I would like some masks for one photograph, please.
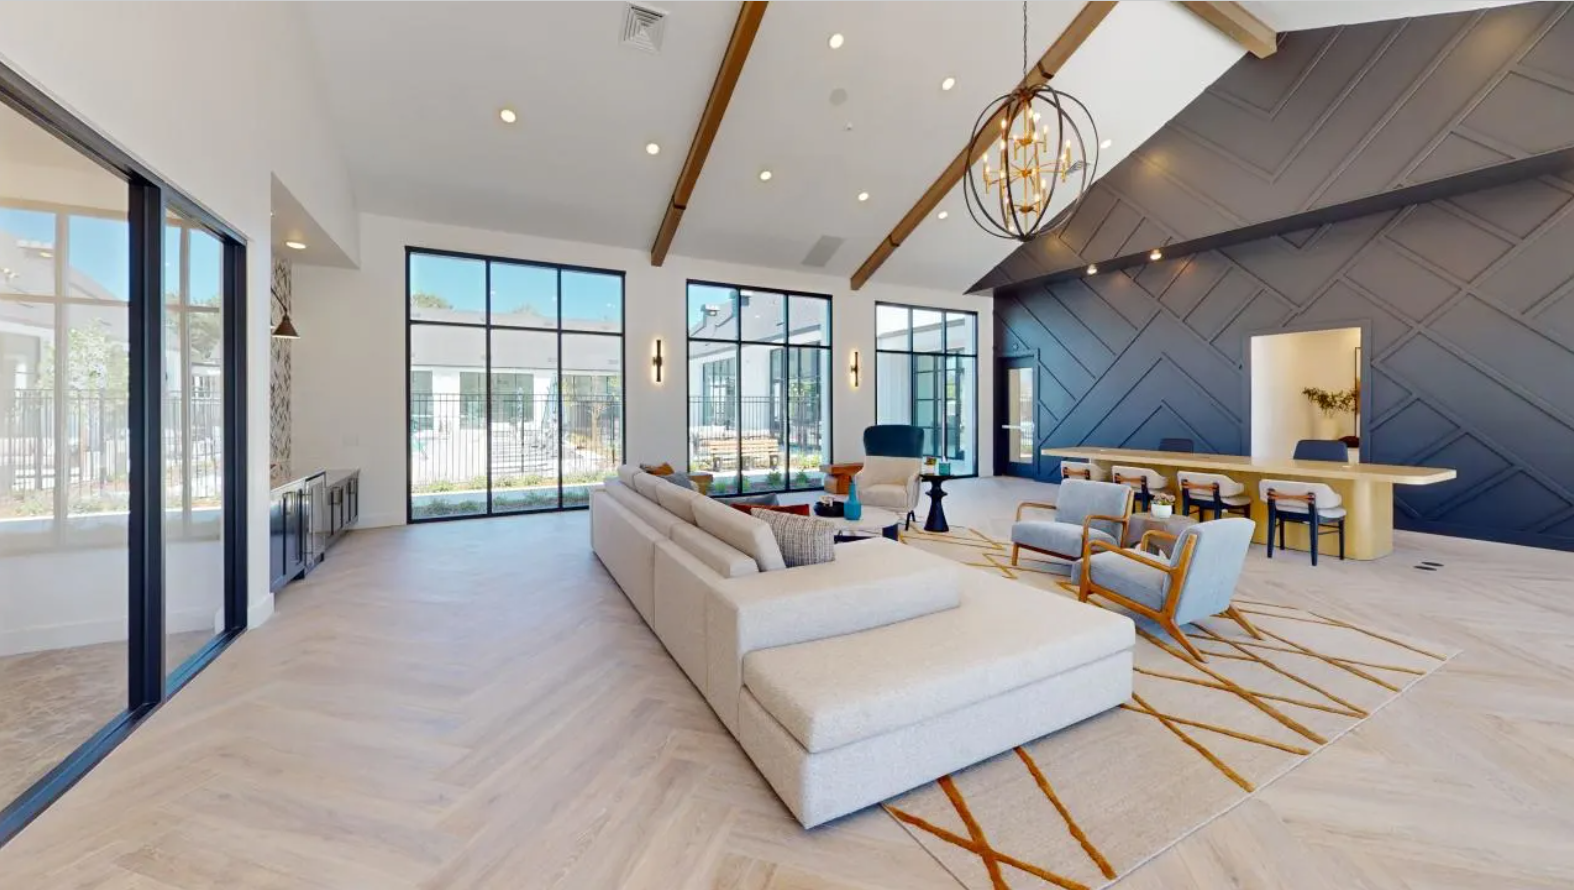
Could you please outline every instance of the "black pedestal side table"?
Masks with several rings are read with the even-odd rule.
[[[945,533],[950,530],[944,512],[942,501],[946,494],[942,487],[943,483],[956,477],[949,474],[931,474],[927,473],[921,475],[921,479],[928,482],[930,487],[927,492],[931,504],[923,527],[926,532]]]

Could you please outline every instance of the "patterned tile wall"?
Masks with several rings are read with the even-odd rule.
[[[1367,460],[1457,467],[1459,480],[1396,491],[1396,522],[1402,527],[1574,549],[1574,349],[1574,175],[1550,176],[1118,273],[1044,286],[1022,285],[996,290],[997,343],[1003,354],[1038,356],[1040,391],[1036,417],[1042,444],[1155,447],[1162,436],[1193,437],[1200,450],[1239,454],[1249,449],[1244,347],[1251,333],[1365,322],[1371,333],[1364,427]],[[1388,124],[1345,141],[1349,152],[1315,175],[1286,176],[1287,166],[1245,156],[1242,120],[1203,143],[1210,164],[1127,177],[1097,188],[1054,246],[1078,264],[1118,255],[1135,237],[1153,244],[1210,230],[1196,207],[1220,207],[1251,180],[1253,213],[1300,209],[1316,183],[1338,182],[1331,172],[1378,166],[1373,141],[1409,145],[1396,169],[1419,169],[1459,138],[1507,157],[1521,157],[1574,142],[1574,28],[1570,4],[1530,4],[1489,13],[1289,35],[1280,65],[1256,82],[1252,114],[1263,140],[1305,92],[1324,97],[1322,112],[1302,111],[1323,124],[1273,136],[1284,144],[1315,142],[1342,107],[1362,95],[1360,72],[1383,68],[1406,86],[1400,95],[1369,111],[1381,121],[1410,120],[1427,138],[1399,137]],[[1541,99],[1516,107],[1545,109],[1548,122],[1492,111],[1495,92],[1535,87]],[[1163,144],[1197,128],[1192,106],[1156,138]],[[1469,101],[1440,112],[1437,79]],[[1197,198],[1190,210],[1170,198],[1180,186]],[[1238,92],[1246,82],[1237,69],[1219,82]],[[1341,40],[1365,54],[1359,65],[1337,49]],[[1428,36],[1426,46],[1407,42],[1405,34]],[[1472,44],[1483,31],[1500,42]],[[1214,114],[1217,97],[1198,102]]]
[[[291,458],[291,341],[270,338],[271,357],[270,366],[270,464],[288,466]],[[274,299],[270,303],[270,329],[282,319],[281,307],[288,308],[291,302],[292,268],[289,261],[276,257],[273,262],[271,291]]]

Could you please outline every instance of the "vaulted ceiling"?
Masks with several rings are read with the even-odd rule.
[[[659,1],[665,16],[660,52],[650,53],[622,43],[626,3],[312,3],[306,7],[327,94],[362,211],[647,250],[654,241],[739,14],[738,3]],[[1009,90],[1022,75],[1021,6],[1012,2],[772,2],[766,10],[671,248],[672,253],[762,266],[851,276],[961,150],[984,103]],[[1115,5],[1058,72],[1053,82],[1089,105],[1109,146],[1099,164],[1107,171],[1169,120],[1242,56],[1243,47],[1177,3],[1126,2]],[[954,188],[878,270],[878,280],[962,291],[1015,246],[976,230]],[[1398,14],[1460,6],[1441,2],[1291,3],[1280,0],[1242,5],[1276,31]],[[1036,60],[1076,18],[1084,3],[1037,0],[1029,4],[1028,56]],[[497,115],[505,107],[517,112],[517,124],[503,124]]]

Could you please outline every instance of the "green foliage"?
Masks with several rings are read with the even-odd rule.
[[[1341,391],[1330,391],[1315,387],[1305,387],[1301,393],[1326,416],[1331,418],[1343,413],[1354,413],[1358,406],[1360,393],[1359,387]]]
[[[453,306],[449,301],[442,297],[431,293],[418,291],[411,295],[411,303],[414,308],[441,310],[452,310]]]

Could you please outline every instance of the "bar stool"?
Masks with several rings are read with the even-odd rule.
[[[1284,549],[1284,528],[1287,523],[1305,523],[1309,529],[1311,565],[1317,566],[1320,536],[1324,534],[1337,533],[1339,544],[1339,559],[1345,560],[1345,525],[1346,511],[1341,505],[1342,497],[1327,484],[1265,479],[1260,482],[1261,497],[1268,507],[1267,554],[1270,559],[1273,555],[1275,534],[1277,534],[1280,548]]]
[[[1222,518],[1226,512],[1237,513],[1246,518],[1251,518],[1251,498],[1245,491],[1245,485],[1223,475],[1188,471],[1177,472],[1177,480],[1181,490],[1181,515],[1188,516],[1195,506],[1200,521],[1205,519],[1205,511],[1212,510],[1214,519]]]
[[[1134,491],[1134,498],[1141,504],[1143,513],[1150,510],[1153,493],[1166,490],[1168,482],[1167,478],[1156,471],[1146,468],[1115,465],[1112,469],[1112,481],[1130,486]]]
[[[1106,481],[1105,470],[1101,467],[1085,461],[1071,460],[1063,460],[1060,465],[1062,481],[1073,479],[1080,479],[1090,481]]]

